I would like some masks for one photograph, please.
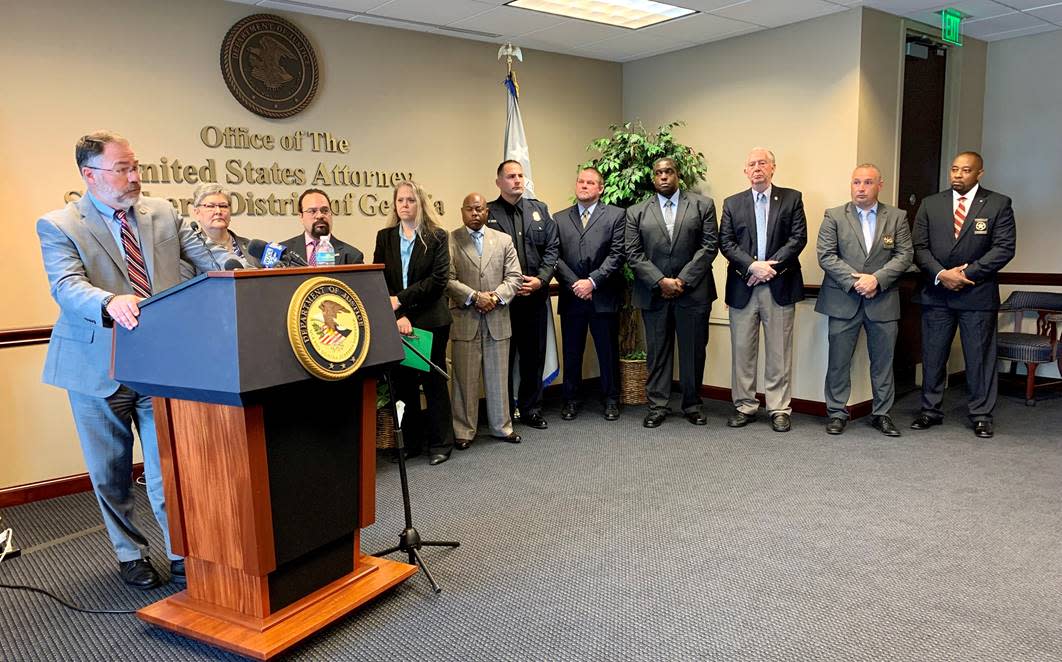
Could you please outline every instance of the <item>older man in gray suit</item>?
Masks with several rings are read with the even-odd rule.
[[[905,211],[878,202],[882,179],[880,170],[872,164],[862,164],[854,170],[851,182],[852,202],[827,210],[818,235],[817,256],[825,275],[815,310],[828,316],[829,359],[824,388],[829,419],[825,431],[836,436],[844,431],[848,420],[847,403],[851,389],[850,366],[861,327],[866,328],[873,394],[872,426],[887,436],[901,436],[889,414],[895,395],[893,360],[900,314],[900,303],[896,282],[913,262],[913,244]]]
[[[627,210],[624,246],[628,262],[635,275],[632,303],[642,310],[647,349],[649,411],[643,422],[644,427],[655,428],[661,425],[668,413],[673,371],[673,348],[677,337],[682,409],[688,421],[696,425],[706,425],[699,390],[703,377],[708,337],[708,317],[711,304],[717,297],[711,264],[718,252],[718,224],[713,199],[680,189],[679,165],[671,158],[660,158],[653,165],[653,182],[656,194]]]
[[[80,138],[74,155],[88,192],[80,199],[39,218],[36,227],[52,295],[61,311],[54,326],[44,368],[43,382],[67,389],[87,468],[125,583],[144,590],[160,585],[161,578],[147,557],[148,540],[133,522],[134,499],[131,493],[132,454],[134,425],[141,441],[148,498],[165,538],[172,580],[184,581],[184,561],[171,550],[151,399],[115,382],[109,375],[112,332],[108,330],[115,322],[128,329],[136,328],[140,300],[180,283],[180,262],[182,257],[200,271],[215,270],[235,256],[216,246],[209,249],[167,201],[142,197],[138,163],[128,141],[114,133],[99,131]]]
[[[488,421],[492,436],[511,443],[520,443],[521,437],[514,433],[509,409],[508,378],[510,341],[512,336],[509,306],[522,284],[522,274],[516,249],[510,235],[484,226],[489,213],[485,199],[479,193],[471,193],[464,199],[461,210],[464,227],[452,231],[450,236],[451,258],[447,294],[450,298],[453,375],[452,403],[454,418],[455,446],[463,451],[471,445],[478,428],[479,394],[483,381],[487,403]]]

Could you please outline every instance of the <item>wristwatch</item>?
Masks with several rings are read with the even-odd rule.
[[[101,306],[102,314],[102,318],[105,320],[111,319],[110,315],[107,310],[108,306],[115,297],[115,294],[110,294],[103,300]]]

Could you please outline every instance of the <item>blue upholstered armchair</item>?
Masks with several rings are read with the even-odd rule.
[[[1012,361],[1011,372],[1016,373],[1017,364],[1022,363],[1026,366],[1027,372],[1025,388],[1026,403],[1029,407],[1035,405],[1034,390],[1037,386],[1035,379],[1037,365],[1056,361],[1062,374],[1062,354],[1059,350],[1059,327],[1062,323],[1062,293],[1023,291],[1014,291],[1000,307],[1000,312],[1014,312],[1014,332],[1000,332],[997,339],[998,358]],[[1035,333],[1022,332],[1022,323],[1026,312],[1037,312]],[[1060,382],[1054,381],[1049,384],[1056,384]]]

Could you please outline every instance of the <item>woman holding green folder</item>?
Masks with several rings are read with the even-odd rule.
[[[415,336],[420,329],[430,332],[432,337],[430,360],[445,370],[451,318],[445,295],[449,269],[448,234],[436,223],[423,188],[411,181],[402,181],[395,186],[392,209],[388,223],[377,235],[373,261],[385,265],[384,273],[399,332],[406,336]],[[423,371],[399,365],[391,376],[396,398],[406,403],[402,425],[407,457],[415,457],[430,447],[430,465],[438,465],[450,458],[454,440],[450,397],[446,380],[433,371]],[[423,385],[427,409],[421,410],[420,389]]]

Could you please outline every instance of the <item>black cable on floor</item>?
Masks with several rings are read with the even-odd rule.
[[[79,607],[52,593],[44,589],[30,586],[20,585],[0,584],[0,589],[7,589],[24,591],[41,594],[51,598],[67,608],[78,612],[90,614],[134,614],[137,610],[104,610],[90,609]]]

